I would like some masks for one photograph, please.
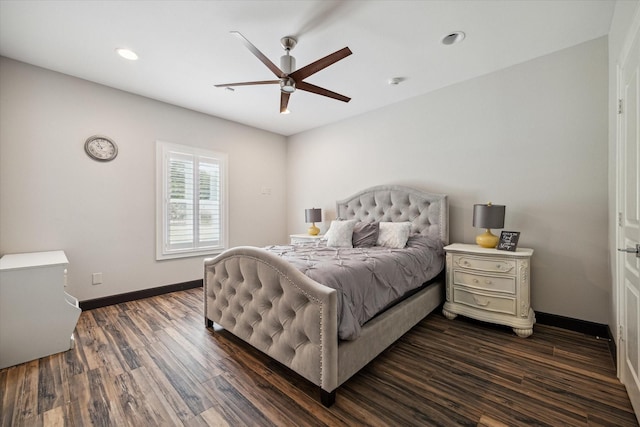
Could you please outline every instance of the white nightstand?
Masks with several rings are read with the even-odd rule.
[[[307,234],[293,234],[291,235],[290,236],[290,242],[293,246],[293,244],[297,244],[311,242],[318,242],[322,239],[323,235],[318,235],[314,236]]]
[[[73,333],[81,313],[77,299],[65,292],[68,259],[63,251],[12,254],[4,255],[0,260],[0,369],[68,350],[74,347]]]
[[[446,301],[443,308],[443,315],[449,319],[454,319],[458,314],[489,322],[510,326],[519,337],[527,337],[532,334],[536,316],[530,305],[530,260],[533,253],[533,249],[519,248],[514,252],[483,248],[473,244],[454,244],[444,247],[446,253]]]

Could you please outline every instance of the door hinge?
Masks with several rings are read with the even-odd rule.
[[[624,100],[620,99],[618,101],[618,114],[622,114],[623,112],[623,101]]]
[[[619,325],[619,329],[618,336],[619,341],[624,341],[623,334],[623,326],[621,325]]]
[[[623,225],[623,214],[622,212],[618,212],[618,226],[622,227]]]

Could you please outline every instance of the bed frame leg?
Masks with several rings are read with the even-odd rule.
[[[213,327],[214,322],[211,320],[207,318],[205,318],[205,323],[206,327],[210,328],[214,328]]]
[[[335,403],[336,391],[328,392],[322,389],[321,390],[321,403],[327,408],[331,406]]]

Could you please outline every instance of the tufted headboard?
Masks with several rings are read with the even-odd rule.
[[[365,222],[398,222],[409,221],[413,224],[411,232],[439,239],[446,245],[449,239],[448,220],[448,201],[446,195],[430,193],[399,185],[390,185],[371,187],[336,203],[337,217],[343,219],[355,219]]]

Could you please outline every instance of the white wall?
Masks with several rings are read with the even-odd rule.
[[[520,246],[535,248],[532,264],[532,306],[538,311],[601,323],[608,323],[611,282],[608,261],[607,158],[607,37],[595,40],[351,119],[290,137],[288,144],[288,232],[304,232],[303,210],[313,206],[323,208],[325,227],[335,215],[335,201],[366,187],[382,184],[404,184],[450,195],[450,241],[455,242],[473,242],[476,232],[470,224],[473,203],[491,202],[507,205],[505,229],[522,231]]]
[[[477,231],[471,227],[471,205],[490,201],[507,205],[506,228],[522,231],[521,246],[534,247],[532,299],[534,310],[602,323],[610,322],[611,281],[607,240],[607,38],[602,38],[348,120],[290,137],[287,142],[284,137],[66,76],[0,57],[0,254],[64,248],[71,260],[69,292],[83,300],[201,278],[202,258],[155,262],[154,207],[154,144],[157,139],[229,152],[231,246],[243,244],[262,245],[283,241],[287,233],[305,232],[303,209],[314,206],[324,208],[325,226],[334,215],[334,201],[369,186],[388,183],[406,184],[450,195],[451,241],[472,242]],[[120,153],[115,161],[104,164],[90,160],[83,152],[84,139],[93,134],[107,134],[119,143]],[[105,283],[96,287],[90,284],[92,272],[103,272]],[[259,194],[263,186],[273,188],[271,197]],[[253,220],[254,208],[261,208],[262,221]]]
[[[285,240],[285,179],[286,141],[284,137],[99,85],[0,57],[0,254],[64,249],[70,261],[68,293],[84,300],[202,278],[202,257],[157,262],[155,256],[155,141],[159,140],[208,148],[229,153],[230,245],[250,244],[259,246]],[[115,140],[119,147],[119,156],[110,163],[100,163],[90,159],[84,152],[84,141],[93,134],[104,134]],[[103,272],[104,284],[96,286],[90,285],[93,272]],[[271,187],[271,196],[261,195],[261,187]],[[259,222],[254,217],[256,211],[260,212]]]

